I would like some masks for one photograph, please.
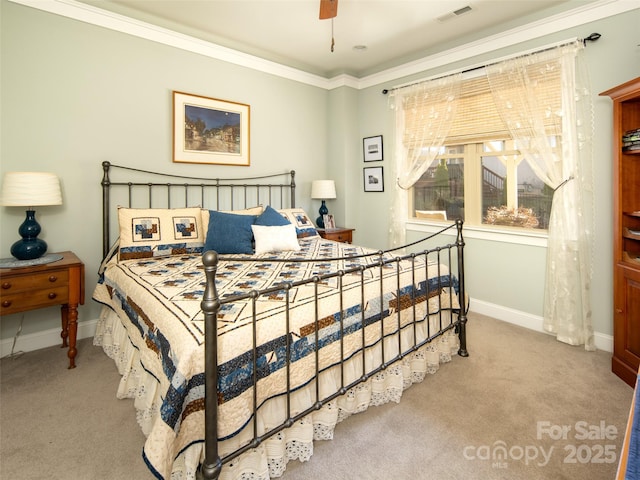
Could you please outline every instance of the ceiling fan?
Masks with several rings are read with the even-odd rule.
[[[332,25],[332,31],[331,52],[335,51],[334,50],[335,41],[333,35],[333,19],[337,16],[338,0],[320,0],[320,6],[319,19],[323,20],[326,19],[331,19]]]
[[[337,15],[338,0],[320,0],[320,8],[319,19],[327,19],[336,17]]]

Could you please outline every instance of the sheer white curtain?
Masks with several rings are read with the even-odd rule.
[[[593,116],[589,83],[581,56],[584,44],[577,42],[534,54],[512,59],[485,67],[496,105],[514,140],[533,170],[546,184],[555,189],[549,220],[547,259],[544,305],[544,329],[556,335],[558,340],[574,345],[584,345],[586,350],[595,350],[592,322],[591,300],[593,216],[592,138],[593,134]],[[554,100],[548,93],[550,84],[561,84],[561,95]],[[555,138],[561,138],[561,145],[554,145]]]
[[[404,245],[406,236],[404,223],[409,216],[408,197],[407,192],[420,178],[433,162],[449,131],[455,117],[457,102],[461,85],[462,74],[459,73],[395,90],[390,93],[391,107],[395,109],[395,139],[396,180],[391,211],[390,240],[392,247]]]

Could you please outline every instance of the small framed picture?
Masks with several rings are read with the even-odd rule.
[[[336,228],[334,218],[335,217],[331,214],[325,214],[324,216],[323,214],[324,228],[327,229],[334,229]]]
[[[375,161],[379,161],[383,160],[383,138],[381,134],[377,136],[367,137],[363,139],[363,143],[364,161],[366,162]]]
[[[363,169],[364,177],[364,192],[384,192],[383,167],[368,167]]]

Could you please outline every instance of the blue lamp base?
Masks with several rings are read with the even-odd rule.
[[[316,224],[318,228],[325,228],[323,216],[324,215],[328,214],[328,209],[326,206],[325,200],[322,200],[322,202],[321,206],[319,210],[319,216],[316,220]]]
[[[19,260],[30,260],[38,258],[45,254],[47,250],[47,245],[45,241],[37,238],[37,236],[40,232],[41,228],[35,218],[35,210],[26,210],[26,220],[20,226],[18,231],[22,238],[13,244],[10,251],[13,256]]]

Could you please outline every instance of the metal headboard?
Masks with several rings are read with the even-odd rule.
[[[295,208],[295,171],[261,176],[227,179],[186,176],[156,172],[116,165],[104,160],[102,164],[103,170],[102,186],[103,198],[103,258],[108,254],[111,243],[111,212],[114,207],[111,203],[111,188],[118,187],[126,189],[125,195],[117,200],[125,200],[120,205],[139,208],[177,208],[197,205],[217,211],[222,206],[229,210],[251,207],[262,204],[276,204],[281,208]],[[112,181],[109,175],[119,170],[126,171],[129,176],[138,176],[142,178],[132,181]],[[281,183],[262,180],[282,178]],[[159,200],[163,204],[156,204]]]

